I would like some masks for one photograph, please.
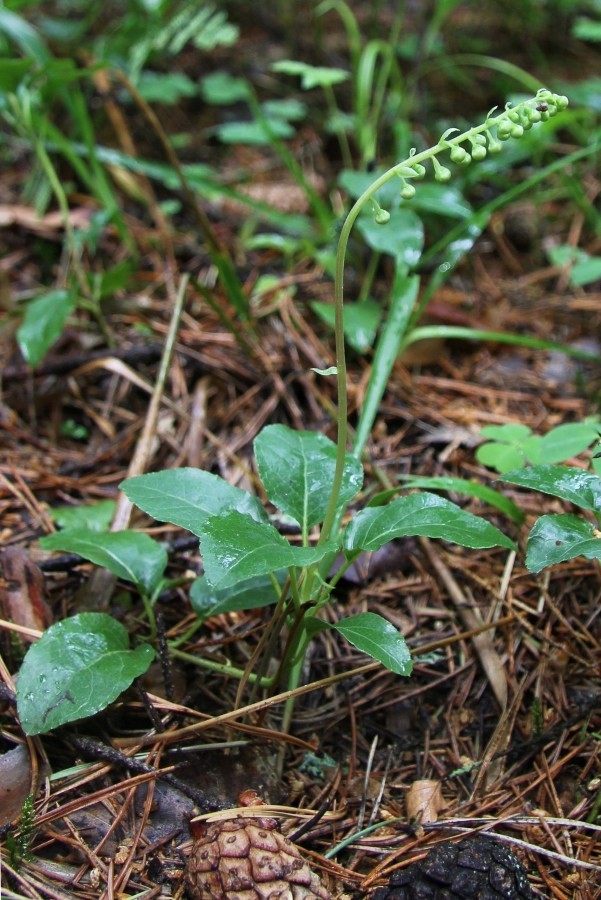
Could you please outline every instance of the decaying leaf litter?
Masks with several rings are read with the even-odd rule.
[[[595,562],[578,559],[536,578],[504,551],[465,551],[449,545],[411,539],[358,561],[337,593],[331,614],[376,611],[402,630],[415,656],[415,674],[406,682],[375,666],[350,680],[314,688],[310,685],[366,661],[327,631],[315,642],[289,736],[281,732],[281,704],[265,702],[248,686],[240,699],[236,682],[176,659],[167,680],[157,664],[140,685],[95,719],[27,742],[36,781],[48,786],[34,818],[32,854],[12,876],[23,896],[130,896],[159,884],[167,896],[178,894],[189,816],[236,803],[239,792],[252,787],[285,810],[282,828],[309,849],[331,890],[369,889],[452,831],[490,829],[505,836],[526,862],[542,897],[597,897],[600,860],[596,835],[599,799],[599,575]],[[131,213],[131,230],[147,249],[138,292],[120,297],[106,315],[115,346],[109,349],[91,328],[70,326],[33,376],[9,343],[3,375],[1,490],[3,544],[23,550],[9,583],[12,621],[21,622],[24,641],[47,624],[39,596],[39,568],[46,574],[45,598],[57,619],[107,606],[132,634],[145,627],[129,595],[98,585],[98,575],[76,558],[40,555],[36,539],[54,529],[49,508],[114,499],[135,458],[143,460],[140,471],[192,465],[217,472],[233,484],[252,489],[257,484],[251,461],[251,439],[270,421],[331,434],[332,385],[310,371],[332,362],[331,334],[309,309],[311,300],[329,300],[330,282],[322,268],[303,260],[254,302],[252,329],[228,333],[193,283],[187,287],[171,365],[152,412],[150,404],[182,272],[209,269],[206,255],[191,222],[169,235],[167,262],[144,212]],[[595,412],[599,369],[558,354],[480,344],[416,344],[396,364],[369,447],[368,475],[373,485],[406,473],[494,480],[474,459],[480,427],[522,421],[539,433]],[[564,269],[541,264],[536,231],[529,246],[512,239],[511,210],[502,211],[466,263],[427,309],[434,321],[527,332],[541,338],[594,344],[599,330],[598,296],[566,285]],[[180,648],[243,667],[255,651],[270,608],[214,616]],[[133,523],[169,544],[172,575],[198,573],[201,563],[194,540],[136,514]],[[41,277],[26,216],[16,213],[8,241],[22,290]],[[170,640],[186,634],[194,621],[184,586],[158,599],[164,631]],[[549,204],[547,208],[524,204],[517,215],[542,221],[551,210],[563,235],[574,238],[583,228],[581,215]],[[278,263],[272,251],[238,249],[247,289]],[[356,356],[348,378],[351,414],[362,406],[369,362]],[[233,207],[217,219],[221,240],[236,247],[241,213]],[[532,520],[543,508],[537,496],[508,491]],[[10,687],[16,650],[5,627],[5,682]],[[424,782],[429,796],[409,820],[406,804]],[[86,423],[85,444],[65,435],[64,422]],[[109,232],[101,247],[108,260],[119,255],[119,244]],[[193,746],[170,733],[195,724]],[[263,167],[264,155],[247,153],[238,165]],[[6,706],[7,735],[20,736],[10,705]],[[280,171],[272,168],[264,179],[266,191],[278,186]],[[45,222],[44,240],[59,241],[55,222]],[[384,824],[352,841],[352,836],[373,824]],[[22,770],[23,753],[6,761]],[[545,508],[561,511],[561,503],[545,500]]]

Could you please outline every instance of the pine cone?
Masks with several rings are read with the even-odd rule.
[[[387,887],[378,889],[372,896],[372,900],[531,900],[533,894],[528,882],[526,871],[514,854],[501,843],[489,837],[478,835],[457,844],[445,844],[433,849],[425,859],[393,874]]]
[[[194,900],[327,900],[330,896],[300,854],[296,846],[280,833],[275,819],[257,816],[250,818],[238,817],[207,824],[202,835],[195,841],[188,861],[186,880],[189,896]]]

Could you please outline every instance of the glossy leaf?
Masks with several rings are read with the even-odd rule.
[[[555,496],[574,504],[581,508],[597,512],[601,510],[601,479],[597,474],[575,467],[547,465],[549,466],[537,466],[506,473],[502,480],[507,482]]]
[[[357,227],[368,245],[375,250],[392,256],[410,268],[414,268],[420,259],[424,241],[424,231],[423,224],[415,212],[407,208],[398,208],[391,211],[390,218],[386,224],[380,224],[376,223],[372,214],[362,215],[357,222]]]
[[[434,476],[400,476],[407,486],[420,489],[444,490],[478,498],[483,501],[498,509],[518,524],[522,523],[525,517],[522,511],[510,500],[494,489],[478,482],[454,477]],[[376,505],[373,501],[371,505]]]
[[[384,507],[368,508],[361,511],[351,520],[344,533],[344,547],[346,551],[367,550],[377,550],[386,543],[398,537],[419,535],[434,538],[440,538],[469,548],[481,548],[500,546],[515,550],[515,544],[490,523],[463,510],[446,499],[430,493],[422,493],[401,497]]]
[[[161,545],[146,534],[127,530],[116,532],[101,532],[81,527],[74,530],[64,530],[40,539],[40,544],[43,549],[74,553],[95,564],[104,567],[118,577],[133,583],[149,593],[155,589],[162,578],[167,562],[167,553]]]
[[[139,676],[145,673],[154,657],[154,650],[148,645],[140,645],[134,650],[129,650],[129,639],[126,629],[117,621],[104,613],[82,613],[51,626],[27,652],[19,673],[17,691],[17,708],[22,727],[28,735],[45,733],[64,724],[88,717],[107,707]]]
[[[263,429],[253,443],[260,476],[270,500],[276,507],[294,518],[304,531],[314,525],[323,521],[328,503],[336,465],[337,446],[321,433],[309,431],[297,431],[282,425],[270,425]],[[347,454],[339,502],[344,505],[361,490],[363,479],[363,469],[360,461]]]
[[[531,572],[538,572],[548,566],[581,556],[590,559],[601,559],[601,543],[600,534],[593,524],[573,515],[565,514],[543,516],[537,520],[530,533],[527,544],[526,565]]]
[[[389,670],[400,675],[407,676],[411,674],[413,668],[410,652],[402,635],[384,618],[373,613],[367,612],[343,620],[332,626],[337,631],[341,634],[355,647],[381,663]]]
[[[201,540],[203,563],[208,584],[213,588],[221,590],[251,578],[291,567],[302,567],[316,563],[333,550],[332,544],[326,542],[318,547],[308,548],[291,545],[273,526],[256,522],[248,516],[234,511],[223,515],[209,518],[204,525]]]
[[[27,305],[23,321],[17,332],[18,343],[24,357],[32,368],[40,363],[50,348],[61,335],[66,319],[75,306],[75,299],[68,290],[57,290],[48,293],[32,301]]]
[[[359,353],[365,353],[373,344],[382,316],[382,305],[374,301],[367,300],[360,302],[352,303],[348,302],[344,304],[343,323],[345,337],[348,344]],[[311,307],[321,319],[333,328],[335,323],[335,310],[333,304],[320,302],[313,302]]]
[[[204,575],[194,581],[190,589],[190,602],[195,613],[203,620],[218,614],[260,608],[277,603],[278,597],[271,579],[268,575],[258,576],[238,583],[229,588],[217,590],[210,586]],[[282,586],[287,576],[287,571],[276,573],[277,582]]]
[[[179,468],[135,477],[126,480],[120,486],[130,500],[155,519],[182,527],[200,536],[207,518],[232,510],[247,514],[257,521],[267,521],[267,517],[258,499],[247,492],[234,487],[218,476],[196,468]]]

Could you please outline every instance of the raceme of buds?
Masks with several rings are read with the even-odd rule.
[[[451,180],[452,171],[438,160],[437,155],[448,150],[451,163],[463,167],[468,166],[473,161],[483,161],[488,154],[498,153],[502,148],[502,142],[520,138],[536,124],[546,121],[568,106],[568,98],[545,89],[540,89],[534,98],[522,102],[513,107],[509,103],[500,114],[493,116],[489,113],[485,122],[453,138],[449,136],[458,130],[451,128],[444,133],[436,146],[417,155],[414,149],[408,160],[392,168],[373,185],[369,192],[374,206],[374,219],[379,224],[386,224],[390,217],[387,211],[381,208],[373,198],[373,191],[395,174],[401,182],[400,197],[409,202],[416,194],[416,189],[410,180],[423,178],[427,171],[422,161],[431,161],[435,180],[444,183]]]

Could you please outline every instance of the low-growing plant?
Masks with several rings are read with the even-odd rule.
[[[501,150],[503,141],[519,139],[530,128],[566,108],[567,99],[542,89],[536,96],[504,110],[460,135],[449,129],[435,146],[410,156],[375,179],[351,208],[342,229],[337,249],[334,287],[336,366],[316,374],[338,378],[337,443],[318,432],[293,430],[279,423],[266,426],[253,441],[258,473],[267,499],[274,509],[297,523],[299,537],[289,540],[277,530],[260,498],[232,486],[214,474],[196,469],[173,469],[128,479],[121,486],[129,498],[152,517],[188,529],[200,539],[204,573],[191,588],[191,602],[202,620],[218,612],[276,605],[259,648],[272,651],[285,633],[285,644],[275,676],[260,678],[260,684],[298,686],[308,644],[317,633],[332,628],[357,648],[399,675],[410,675],[413,661],[402,635],[383,617],[367,611],[351,617],[321,616],[346,570],[360,554],[380,548],[393,539],[416,535],[447,540],[468,548],[515,548],[514,542],[493,525],[434,493],[410,493],[381,505],[370,505],[348,514],[363,485],[362,455],[382,396],[416,300],[416,279],[399,267],[394,299],[377,348],[370,383],[352,449],[347,449],[348,434],[343,289],[345,257],[350,231],[364,209],[369,208],[378,228],[390,227],[392,218],[376,198],[381,187],[395,181],[404,199],[412,200],[429,164],[437,181],[447,184],[453,171],[439,157],[448,157],[451,164],[464,165]],[[162,581],[166,560],[164,550],[148,536],[129,532],[114,534],[70,528],[44,539],[45,547],[76,552],[136,583],[142,590],[149,616]],[[55,662],[45,697],[36,696],[33,686],[43,673],[28,663],[32,656],[43,655],[46,645],[60,646],[59,631],[91,629],[86,646],[77,645],[89,673],[95,650],[94,624],[85,613],[52,627],[26,656],[19,682],[19,711],[26,730],[33,734],[86,714],[74,693],[79,688],[71,666],[68,688]],[[115,652],[123,676],[120,686],[149,659],[145,644],[131,652],[109,625],[110,617],[101,617],[100,671],[107,672],[106,659]],[[199,659],[198,663],[234,675],[234,668]],[[288,703],[283,724],[289,726],[293,704]],[[115,682],[111,683],[104,705],[114,699]],[[99,676],[100,693],[107,687]]]

